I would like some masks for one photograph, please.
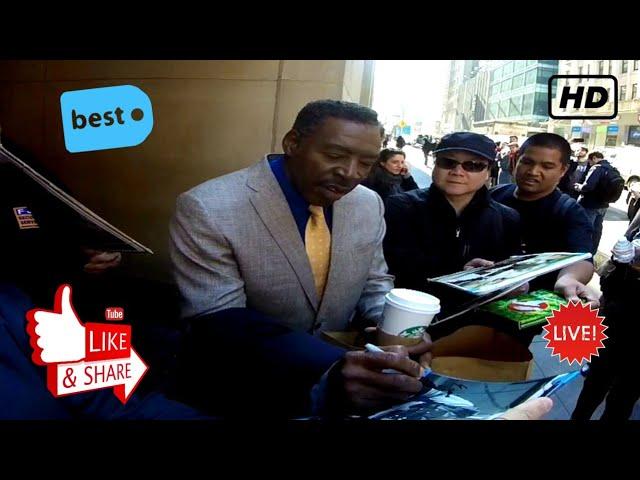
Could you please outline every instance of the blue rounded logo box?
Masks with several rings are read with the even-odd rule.
[[[140,88],[130,85],[115,86],[64,92],[60,98],[62,121],[66,149],[73,153],[129,147],[141,144],[149,135],[153,128],[153,112],[150,99]]]

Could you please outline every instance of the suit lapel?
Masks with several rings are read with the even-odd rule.
[[[317,312],[319,301],[316,290],[311,269],[303,242],[300,236],[299,231],[288,203],[265,157],[263,161],[251,167],[247,184],[250,189],[250,201],[258,215],[289,262],[313,307]]]

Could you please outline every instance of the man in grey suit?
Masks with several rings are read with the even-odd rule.
[[[184,316],[190,318],[192,329],[185,393],[190,403],[208,413],[214,403],[223,415],[234,409],[242,415],[284,415],[318,413],[370,412],[403,401],[422,389],[423,365],[430,363],[430,337],[413,347],[392,346],[379,353],[343,350],[321,341],[316,334],[329,330],[343,330],[354,323],[355,314],[362,318],[361,326],[376,325],[382,312],[385,294],[394,286],[381,250],[385,229],[381,197],[358,184],[366,178],[378,158],[382,136],[376,112],[353,103],[325,100],[308,103],[299,113],[291,130],[283,138],[284,155],[270,155],[252,167],[209,181],[179,196],[171,229],[171,251],[177,282],[184,299]],[[538,419],[551,408],[552,402],[541,398],[505,413],[504,419]],[[395,369],[398,374],[384,374],[384,369]]]
[[[330,100],[311,102],[300,111],[292,128],[283,139],[284,155],[268,155],[256,165],[206,182],[179,196],[175,216],[171,224],[171,254],[178,286],[184,298],[183,317],[200,318],[242,308],[267,316],[296,334],[298,339],[276,350],[291,364],[299,364],[329,347],[316,336],[323,331],[345,330],[357,319],[360,326],[376,326],[383,309],[385,294],[394,286],[381,250],[385,230],[382,201],[374,192],[358,185],[377,161],[381,143],[381,127],[373,110],[356,104]],[[329,376],[320,374],[331,367],[333,381],[328,381],[344,406],[376,408],[407,397],[421,389],[422,366],[408,357],[414,354],[425,366],[429,361],[430,340],[426,338],[419,345],[408,350],[404,347],[393,347],[383,353],[336,351],[325,356],[324,371],[316,365],[312,386]],[[399,375],[380,374],[387,367],[403,372]],[[227,330],[235,326],[229,320]]]

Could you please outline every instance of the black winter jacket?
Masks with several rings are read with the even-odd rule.
[[[391,274],[395,275],[395,287],[429,291],[427,278],[453,273],[462,270],[465,263],[474,258],[480,258],[497,261],[522,253],[519,215],[515,210],[493,201],[485,187],[478,191],[459,217],[440,190],[433,184],[427,189],[421,189],[391,196],[387,199],[385,217],[387,228],[384,244],[384,254]]]
[[[367,179],[361,183],[362,185],[375,191],[381,197],[383,201],[389,196],[402,193],[419,188],[412,176],[403,177],[402,175],[394,175],[384,169],[384,168],[376,166]]]

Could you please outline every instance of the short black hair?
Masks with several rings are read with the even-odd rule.
[[[601,152],[595,151],[588,155],[588,159],[595,158],[604,159],[604,155]]]
[[[296,131],[302,136],[308,136],[312,134],[318,126],[322,124],[327,118],[336,118],[379,127],[382,137],[384,133],[383,126],[378,120],[377,112],[369,108],[356,103],[327,99],[314,101],[307,104],[300,111],[297,116],[292,129]]]
[[[553,133],[538,133],[528,138],[519,149],[519,155],[523,155],[528,147],[540,147],[554,149],[560,151],[561,155],[561,161],[564,166],[569,164],[572,151],[569,142],[561,136]]]
[[[396,155],[402,155],[406,160],[406,156],[405,152],[399,149],[389,148],[388,148],[381,150],[381,151],[379,155],[379,161],[383,163],[387,161],[392,157]]]

